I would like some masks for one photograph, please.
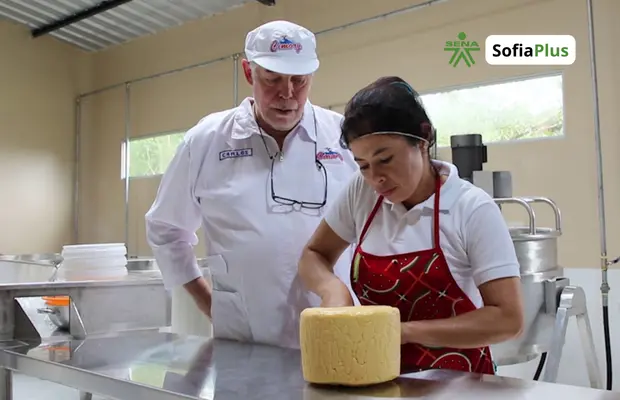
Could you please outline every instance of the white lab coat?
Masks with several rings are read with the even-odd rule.
[[[278,150],[275,140],[267,135],[263,136],[269,151],[268,155],[252,112],[251,99],[246,98],[238,107],[209,115],[189,130],[164,176],[153,205],[146,215],[148,241],[160,268],[167,289],[172,289],[203,275],[196,263],[192,247],[198,243],[196,232],[203,223],[206,240],[208,270],[213,282],[212,312],[214,337],[293,347],[299,347],[299,314],[305,307],[318,305],[318,298],[303,289],[296,270],[302,250],[322,218],[325,208],[320,211],[279,205],[272,200],[270,177],[271,161],[269,154],[275,155]],[[350,153],[339,146],[341,115],[313,105],[307,102],[301,124],[285,139],[282,159],[276,158],[273,175],[273,187],[276,195],[301,201],[321,202],[324,198],[325,182],[324,174],[315,167],[315,155],[327,169],[327,207],[331,204],[358,169]],[[335,268],[336,274],[350,287],[349,273],[352,251],[351,247],[341,258]],[[207,318],[197,312],[196,318]]]

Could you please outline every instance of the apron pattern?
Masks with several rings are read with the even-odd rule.
[[[458,285],[450,272],[448,264],[439,245],[439,195],[441,182],[438,176],[435,194],[434,217],[434,248],[410,253],[380,256],[364,252],[361,246],[371,224],[383,202],[383,197],[379,197],[364,226],[355,253],[351,270],[351,281],[353,289],[362,305],[390,305],[399,309],[402,322],[451,318],[477,309],[474,304]],[[495,372],[489,348],[461,349],[424,346],[413,342],[401,346],[401,373],[408,373],[431,369],[447,369],[491,374]]]

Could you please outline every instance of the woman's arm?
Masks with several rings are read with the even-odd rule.
[[[494,202],[488,201],[475,209],[461,227],[464,245],[472,269],[474,281],[480,291],[484,305],[479,309],[447,319],[409,322],[402,325],[403,342],[411,342],[429,346],[464,348],[482,347],[508,340],[520,334],[523,328],[523,310],[519,266],[514,247],[508,228],[500,210]]]
[[[356,240],[356,227],[353,213],[355,200],[363,183],[363,178],[358,174],[351,179],[347,186],[329,207],[325,216],[304,249],[298,267],[298,272],[306,288],[321,297],[322,301],[321,306],[329,307],[353,305],[350,293],[347,287],[334,273],[333,268],[339,258],[348,246]]]
[[[485,283],[479,287],[485,306],[477,310],[451,318],[425,321],[414,321],[402,324],[402,337],[404,343],[417,343],[427,346],[433,346],[463,348],[473,348],[487,346],[510,339],[520,334],[522,327],[522,310],[520,280],[514,277],[498,279]]]
[[[338,259],[349,245],[349,243],[336,234],[323,219],[307,245],[304,249],[299,264],[299,274],[306,288],[319,296],[322,300],[321,306],[327,307],[348,306],[354,305],[348,290],[344,284],[333,272],[333,267]]]

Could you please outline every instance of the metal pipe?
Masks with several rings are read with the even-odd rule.
[[[94,16],[132,1],[133,0],[105,0],[100,3],[56,21],[38,28],[33,29],[31,32],[32,37],[36,38],[60,29],[64,27]]]
[[[449,0],[428,0],[421,3],[411,6],[404,7],[399,9],[378,15],[373,17],[369,17],[339,26],[330,28],[316,32],[315,34],[316,36],[336,31],[371,22],[374,22],[378,20],[415,11],[434,5],[439,4]]]
[[[238,88],[239,68],[238,61],[240,54],[235,54],[233,57],[233,106],[235,107],[239,104],[238,97]]]
[[[81,99],[78,97],[75,104],[75,139],[74,146],[75,144],[74,155],[74,184],[73,225],[74,225],[73,229],[74,243],[79,243],[79,230],[80,192],[80,171],[81,159],[80,161],[81,153]]]
[[[603,172],[602,147],[600,131],[599,97],[598,86],[598,81],[594,24],[593,7],[592,0],[587,0],[589,38],[590,56],[590,63],[593,98],[594,124],[594,133],[596,157],[598,196],[598,206],[599,224],[600,246],[602,278],[601,290],[603,297],[603,306],[608,306],[608,295],[609,289],[607,273],[608,266],[607,253],[606,226],[605,205]]]
[[[128,82],[125,86],[125,138],[124,140],[125,144],[123,149],[124,156],[124,180],[125,185],[124,189],[125,201],[125,243],[127,247],[127,254],[130,255],[129,236],[129,194],[130,184],[129,167],[130,159],[129,154],[130,142],[129,144],[131,124],[130,115],[130,85]]]
[[[606,220],[605,207],[602,144],[600,130],[598,79],[596,53],[596,43],[594,27],[593,0],[586,0],[587,5],[591,76],[593,97],[594,129],[595,149],[597,161],[598,210],[599,220],[600,250],[601,284],[600,288],[603,312],[603,322],[606,362],[606,390],[612,390],[612,380],[613,376],[611,346],[609,330],[608,301],[608,295],[610,288],[608,281],[608,268],[609,264],[607,252]]]
[[[79,96],[83,98],[89,96],[90,96],[104,92],[110,90],[115,89],[128,84],[132,84],[144,81],[169,75],[200,67],[204,67],[218,62],[224,61],[232,57],[234,55],[228,55],[223,57],[222,57],[174,69],[138,78],[115,84],[82,94]]]
[[[342,25],[326,29],[315,33],[316,36],[359,25],[402,14],[415,11],[434,5],[449,1],[450,0],[427,0],[425,2],[402,8],[375,16],[355,21]],[[239,53],[229,55],[183,67],[150,75],[120,83],[115,84],[82,94],[81,97],[89,96],[119,87],[125,84],[138,82],[180,72],[191,69],[205,66],[228,59]]]

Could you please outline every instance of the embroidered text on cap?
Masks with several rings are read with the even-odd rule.
[[[303,47],[301,43],[297,43],[289,39],[285,35],[281,39],[277,39],[272,42],[270,48],[271,52],[276,52],[282,50],[293,50],[299,54]]]

